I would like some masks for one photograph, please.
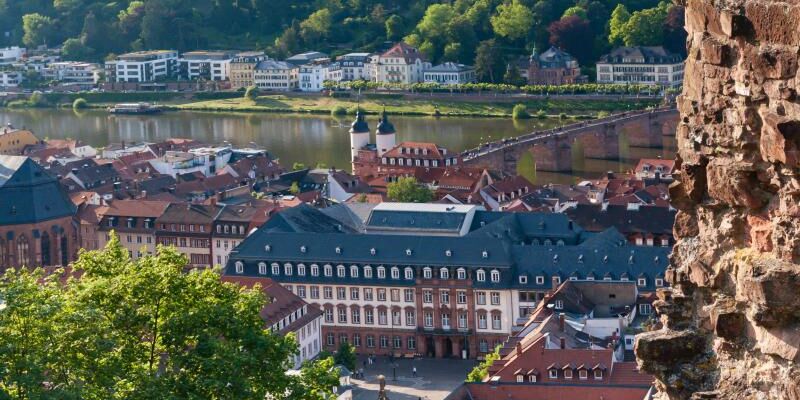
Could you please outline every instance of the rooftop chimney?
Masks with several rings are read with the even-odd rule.
[[[560,313],[559,316],[559,331],[561,332],[565,332],[565,315],[564,313]]]
[[[564,337],[560,337],[560,349],[565,349],[566,347],[566,339]]]
[[[520,342],[517,342],[515,348],[517,357],[522,355],[522,346]]]

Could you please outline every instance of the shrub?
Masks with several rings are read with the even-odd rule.
[[[25,108],[29,105],[28,101],[24,100],[12,100],[14,101],[10,101],[7,105],[8,108]]]
[[[256,100],[259,94],[259,92],[258,88],[254,86],[249,86],[246,90],[244,95],[245,99],[250,99],[248,100],[254,101]]]
[[[536,117],[539,119],[544,119],[547,117],[547,113],[543,110],[541,109],[536,112]]]
[[[515,119],[525,119],[530,118],[530,116],[525,105],[523,104],[518,104],[513,107],[512,114],[512,118]]]
[[[610,116],[610,113],[607,111],[599,111],[596,116],[598,118],[604,118]]]
[[[337,106],[335,106],[331,111],[331,115],[334,116],[338,116],[347,114],[348,110],[344,107],[339,105]]]
[[[562,113],[559,114],[559,118],[562,120],[566,119],[568,118],[567,114],[562,112]]]
[[[72,105],[73,109],[77,110],[80,109],[84,109],[88,107],[88,104],[86,100],[82,98],[78,98],[74,100]]]

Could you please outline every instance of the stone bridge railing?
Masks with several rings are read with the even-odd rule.
[[[536,142],[542,140],[555,137],[565,137],[582,133],[584,131],[591,131],[606,125],[624,123],[646,116],[649,118],[656,115],[676,113],[675,107],[662,107],[657,109],[626,112],[611,115],[607,117],[575,123],[542,131],[537,131],[513,138],[508,138],[463,151],[460,155],[465,162],[473,161],[480,158],[493,155],[493,153],[502,152],[510,148],[527,145],[531,145]]]

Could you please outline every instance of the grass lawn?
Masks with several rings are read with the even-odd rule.
[[[534,113],[538,110],[543,110],[550,115],[564,113],[572,115],[579,114],[592,114],[598,111],[616,111],[640,109],[657,104],[658,100],[620,100],[616,101],[589,99],[583,100],[567,99],[537,99],[522,101],[511,101],[505,100],[493,102],[490,96],[486,94],[486,100],[477,100],[461,101],[438,98],[428,100],[420,98],[410,99],[363,99],[359,105],[369,113],[379,113],[384,107],[393,114],[408,115],[474,116],[489,117],[510,117],[513,106],[519,102],[525,103],[530,113]],[[341,107],[349,110],[357,105],[354,100],[321,96],[317,97],[281,95],[261,96],[255,101],[239,98],[199,101],[173,105],[169,108],[186,110],[229,111],[296,112],[317,113],[330,113],[334,108]]]

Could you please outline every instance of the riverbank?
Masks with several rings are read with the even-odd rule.
[[[512,116],[513,107],[517,104],[524,104],[531,114],[541,111],[550,116],[565,114],[572,116],[592,116],[599,112],[612,112],[642,109],[657,105],[661,101],[654,99],[620,99],[616,100],[589,98],[578,99],[574,98],[562,99],[556,97],[544,98],[514,97],[494,97],[490,95],[476,96],[454,96],[450,98],[442,96],[428,98],[424,96],[406,97],[384,97],[372,98],[368,96],[359,101],[349,98],[338,98],[323,96],[268,95],[258,97],[255,101],[243,98],[219,99],[165,106],[169,109],[203,111],[229,111],[334,114],[353,113],[356,107],[360,107],[368,114],[379,114],[384,108],[393,115],[425,116],[480,117],[507,118]]]
[[[87,108],[103,109],[116,103],[129,102],[155,102],[167,110],[235,112],[301,113],[310,114],[352,114],[358,104],[367,114],[377,114],[385,107],[388,112],[397,115],[422,116],[507,118],[512,116],[512,110],[515,104],[524,104],[530,114],[540,113],[549,116],[565,115],[590,118],[601,112],[609,113],[642,109],[660,104],[661,99],[650,97],[635,97],[584,95],[567,95],[539,96],[497,93],[469,94],[452,94],[438,93],[431,95],[419,93],[365,93],[358,102],[352,97],[332,97],[321,94],[299,93],[260,95],[255,101],[245,98],[239,92],[204,92],[192,93],[170,92],[99,92],[95,93],[51,93],[39,95],[35,104],[30,101],[20,99],[4,103],[8,108],[70,108],[76,98],[85,99]]]

